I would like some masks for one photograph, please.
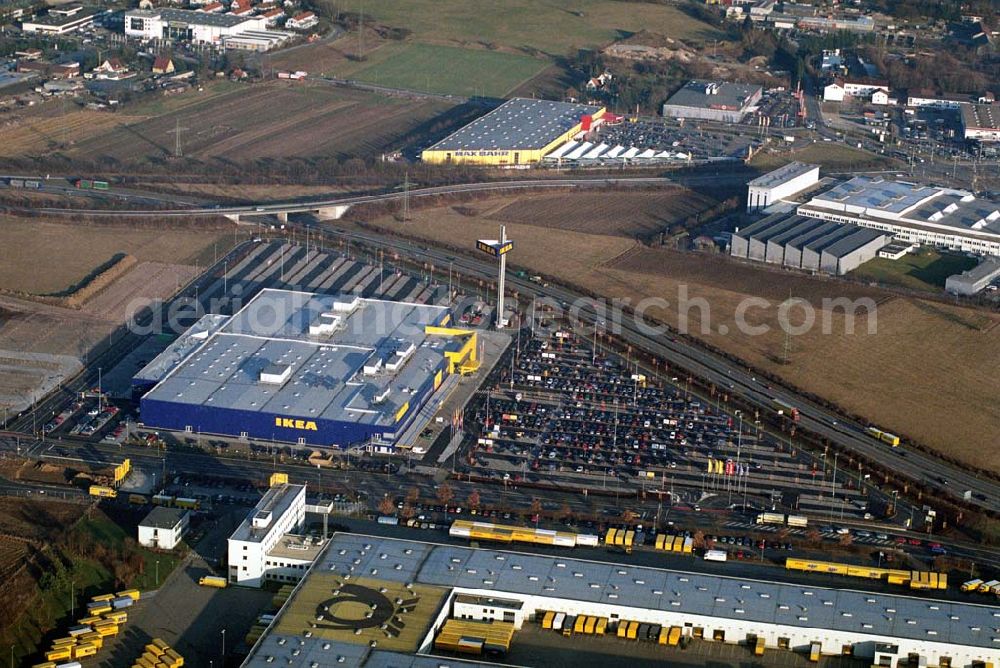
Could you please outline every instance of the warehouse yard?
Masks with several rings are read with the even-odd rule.
[[[1000,408],[993,399],[1000,390],[996,363],[1000,356],[1000,316],[901,296],[865,286],[741,265],[719,257],[646,248],[614,233],[598,234],[510,222],[507,233],[516,243],[509,263],[609,296],[636,300],[652,296],[668,299],[671,305],[667,310],[652,308],[647,316],[676,325],[680,290],[686,290],[689,299],[704,298],[710,307],[706,333],[702,333],[701,309],[688,309],[690,332],[721,349],[780,376],[796,386],[829,399],[887,429],[978,466],[987,466],[1000,473],[1000,456],[983,457],[984,452],[996,453],[996,441],[990,437],[1000,419]],[[510,199],[477,203],[475,216],[465,207],[444,207],[414,212],[405,232],[457,248],[473,248],[476,239],[496,236],[496,212],[514,204]],[[777,307],[790,293],[817,305],[817,322],[828,319],[830,334],[822,334],[818,325],[805,335],[790,337],[786,360],[784,334],[777,325]],[[845,313],[822,308],[822,298],[871,298],[877,303],[877,333],[867,334],[867,316],[860,311],[853,334],[846,334]],[[749,310],[747,324],[767,324],[771,330],[760,336],[741,335],[734,319],[738,305],[749,296],[768,300],[769,307]],[[373,224],[398,231],[398,223],[386,217]],[[589,231],[601,231],[596,223]]]

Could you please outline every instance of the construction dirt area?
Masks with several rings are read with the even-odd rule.
[[[622,221],[635,213],[593,219],[588,233],[580,218],[568,217],[569,223],[545,216],[536,224],[508,222],[507,233],[516,245],[508,260],[511,269],[523,269],[612,298],[629,298],[633,304],[646,297],[666,299],[670,306],[650,308],[646,317],[677,327],[680,313],[688,315],[688,333],[761,369],[781,377],[794,386],[827,399],[881,427],[976,466],[1000,470],[996,439],[991,437],[1000,418],[1000,407],[995,400],[1000,388],[1000,315],[906,296],[860,284],[736,263],[724,256],[646,247],[623,236],[631,231]],[[476,239],[495,237],[498,213],[535,205],[505,198],[415,211],[405,226],[388,216],[367,225],[430,240],[463,252],[474,247]],[[778,323],[778,307],[791,296],[811,304],[817,324],[804,333],[787,336]],[[845,309],[824,307],[823,299],[871,299],[876,306],[874,319],[863,309],[856,314],[853,333],[848,333]],[[768,325],[767,333],[743,334],[737,324],[738,307],[750,296],[767,301],[753,303],[744,315],[746,325]],[[579,211],[578,194],[549,196],[545,206],[552,210]],[[792,330],[803,322],[805,309],[797,306],[788,312]],[[704,299],[707,309],[678,307],[686,290],[687,300]],[[628,195],[608,193],[618,200]]]
[[[6,249],[0,268],[0,406],[17,413],[80,369],[88,354],[112,336],[131,314],[153,300],[167,299],[201,272],[206,265],[229,250],[235,241],[230,231],[223,228],[203,230],[138,228],[116,225],[87,226],[81,224],[5,219],[0,231],[0,248]],[[120,273],[78,303],[72,300],[100,277],[102,270],[124,257],[130,260]],[[34,269],[43,265],[49,268],[45,273]]]

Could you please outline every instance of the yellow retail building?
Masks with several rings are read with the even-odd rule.
[[[581,132],[590,128],[590,124],[603,116],[606,110],[601,106],[521,98],[514,98],[448,136],[422,152],[422,161],[433,164],[473,164],[491,166],[505,166],[528,165],[539,162],[546,155]]]

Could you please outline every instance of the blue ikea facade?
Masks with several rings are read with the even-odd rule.
[[[439,366],[430,373],[424,383],[410,394],[407,411],[395,424],[385,425],[339,420],[297,417],[264,411],[256,411],[174,402],[144,397],[140,401],[140,420],[145,427],[212,435],[294,443],[319,447],[346,447],[376,438],[390,443],[411,424],[435,389],[434,385],[437,372],[446,373],[446,363],[443,359]]]

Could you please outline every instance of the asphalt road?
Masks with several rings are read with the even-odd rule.
[[[31,211],[53,215],[95,215],[113,217],[182,217],[202,215],[252,215],[261,216],[282,214],[315,212],[319,209],[398,200],[408,196],[412,199],[448,194],[534,189],[597,188],[620,186],[642,187],[647,186],[680,185],[694,187],[701,185],[743,184],[748,173],[741,171],[670,177],[604,177],[533,179],[460,184],[409,189],[408,194],[400,190],[378,194],[326,199],[314,199],[254,205],[188,207],[169,209],[136,209],[122,210],[55,208],[38,208]],[[20,207],[8,207],[16,211]]]

